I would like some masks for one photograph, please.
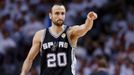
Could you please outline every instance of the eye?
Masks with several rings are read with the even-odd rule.
[[[60,14],[64,15],[66,13],[63,12]]]
[[[59,12],[55,12],[56,15],[59,15]]]

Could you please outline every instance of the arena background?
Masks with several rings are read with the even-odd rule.
[[[109,73],[109,75],[134,75],[134,0],[62,0],[59,2],[61,2],[66,6],[67,10],[65,24],[70,26],[84,23],[86,16],[89,11],[94,11],[98,14],[98,18],[94,23],[93,29],[87,33],[84,37],[80,38],[78,42],[78,46],[76,49],[76,56],[78,61],[76,67],[76,75],[90,75],[98,71],[98,69],[103,69],[104,72]],[[35,32],[41,29],[49,27],[51,22],[48,16],[48,14],[50,7],[56,0],[0,0],[0,75],[19,75],[19,74],[21,70],[22,64],[28,53],[31,46],[32,39]],[[38,55],[36,59],[34,62],[30,72],[29,75],[39,75],[40,70],[39,67],[39,57]],[[97,74],[100,75],[102,74]]]

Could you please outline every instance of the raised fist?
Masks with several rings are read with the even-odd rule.
[[[93,20],[97,19],[97,14],[96,13],[92,11],[93,12],[89,12],[87,16],[87,18]]]

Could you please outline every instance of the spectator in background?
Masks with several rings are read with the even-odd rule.
[[[6,53],[6,49],[7,50],[10,48],[16,48],[16,44],[14,40],[10,38],[9,33],[6,29],[2,29],[2,32],[3,38],[0,43],[0,53],[6,54],[4,53]]]
[[[24,40],[22,40],[26,42],[24,43],[31,44],[32,39],[36,31],[37,31],[44,28],[42,23],[36,19],[36,16],[32,15],[31,14],[30,22],[25,25],[21,28],[22,34],[24,36]]]
[[[12,37],[9,36],[9,32],[5,29],[2,29],[2,32],[3,38],[0,42],[0,63],[1,61],[0,66],[2,64],[1,68],[2,67],[3,67],[5,72],[5,74],[10,74],[14,72],[13,70],[15,70],[15,66],[14,68],[11,67],[15,65],[11,65],[11,62],[15,59],[13,58],[14,54],[12,55],[8,54],[8,52],[10,52],[14,53],[15,52],[14,49],[16,48],[16,44],[14,40],[10,38]],[[10,68],[10,72],[9,70]]]
[[[127,21],[130,23],[134,23],[134,6],[133,5],[129,5],[128,7],[127,16],[126,14],[127,18]]]
[[[103,57],[100,58],[97,58],[97,66],[96,70],[91,73],[90,75],[109,75],[107,68],[108,70],[108,65],[107,60]],[[100,57],[100,56],[99,55],[99,57]]]
[[[130,44],[133,43],[134,43],[134,38],[133,40],[134,34],[134,23],[130,23],[128,26],[128,32],[127,30],[124,37],[125,41],[125,46],[126,50],[127,50]]]

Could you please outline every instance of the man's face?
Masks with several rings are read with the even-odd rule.
[[[49,13],[50,18],[55,25],[58,26],[62,26],[65,18],[65,11],[66,13],[65,8],[64,6],[56,5],[52,7],[51,13]]]

